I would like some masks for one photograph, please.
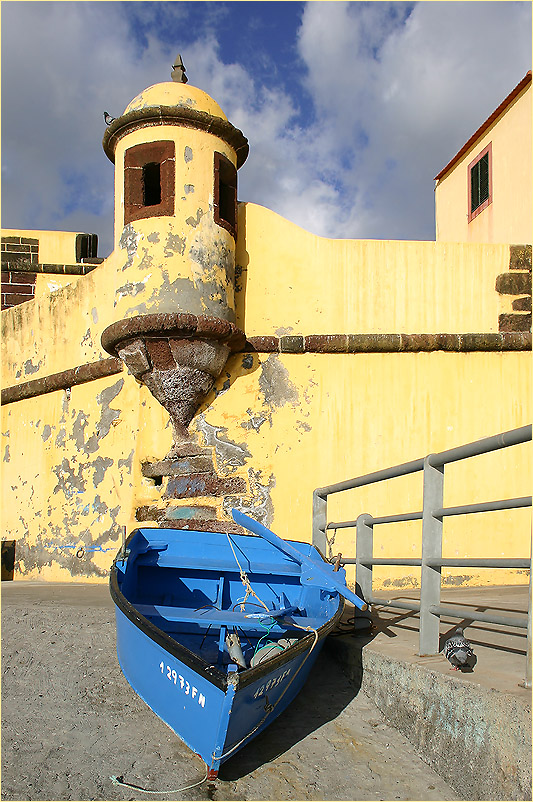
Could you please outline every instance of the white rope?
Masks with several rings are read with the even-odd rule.
[[[303,627],[293,623],[292,625],[297,628],[309,632],[313,632],[314,636],[313,644],[293,676],[289,681],[276,702],[266,714],[251,731],[246,734],[242,739],[229,750],[218,758],[213,751],[212,760],[221,760],[226,758],[239,748],[244,741],[254,734],[265,721],[277,706],[308,659],[316,646],[319,638],[317,630],[310,627]],[[238,559],[231,539],[228,532],[226,534],[232,551],[240,571],[240,577],[246,591],[244,599],[239,602],[241,605],[241,611],[244,611],[245,605],[249,595],[254,596],[268,612],[271,612],[267,606],[257,595],[252,589],[247,575],[240,563]]]
[[[179,789],[164,791],[148,790],[137,785],[125,782],[122,776],[119,778],[111,774],[110,779],[113,784],[133,789],[143,793],[160,795],[181,793],[182,792],[199,786],[206,781],[208,774],[208,768],[206,764],[206,773],[202,780],[198,782]]]
[[[240,571],[240,578],[244,586],[246,593],[244,599],[240,602],[241,606],[241,612],[244,611],[246,602],[249,596],[251,595],[256,598],[267,611],[270,612],[266,604],[260,599],[252,588],[248,577],[241,565],[238,559],[231,539],[228,532],[226,534],[232,551]]]
[[[243,743],[245,741],[254,734],[278,705],[283,697],[313,651],[317,643],[319,638],[317,630],[310,627],[304,627],[294,624],[291,625],[308,632],[313,632],[315,638],[313,644],[300,665],[286,686],[276,702],[266,714],[251,731],[246,734],[242,739],[229,750],[219,757],[216,758],[214,751],[212,755],[213,760],[221,760],[226,758],[239,748]]]

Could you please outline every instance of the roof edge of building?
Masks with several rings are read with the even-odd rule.
[[[526,87],[531,83],[533,71],[529,70],[524,77],[514,88],[495,110],[482,124],[448,163],[435,177],[436,181],[440,180],[468,151],[472,146],[485,132]]]

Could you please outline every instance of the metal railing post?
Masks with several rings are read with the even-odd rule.
[[[439,628],[440,616],[430,612],[430,607],[440,605],[441,579],[441,566],[428,566],[427,561],[432,558],[442,558],[442,539],[443,525],[442,518],[437,518],[433,515],[434,511],[442,509],[443,505],[444,479],[444,465],[434,467],[431,463],[431,454],[424,459],[423,487],[422,552],[420,612],[419,655],[439,654]]]
[[[327,517],[327,495],[320,493],[318,489],[313,492],[313,516],[312,539],[312,544],[328,559],[330,555],[327,554],[327,539],[326,535]]]
[[[533,580],[532,576],[533,570],[533,539],[532,537],[531,552],[531,558],[529,582],[528,616],[526,654],[526,669],[524,687],[530,689],[532,688],[532,619],[533,615],[532,606],[532,594]]]
[[[368,603],[372,596],[372,564],[365,564],[364,560],[371,560],[373,557],[373,527],[371,523],[372,517],[370,514],[364,513],[358,516],[356,523],[356,582],[360,588],[363,597]]]

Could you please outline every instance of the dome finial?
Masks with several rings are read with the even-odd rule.
[[[185,73],[185,68],[180,54],[178,54],[175,59],[172,70],[171,75],[172,80],[176,82],[187,83],[188,79]]]

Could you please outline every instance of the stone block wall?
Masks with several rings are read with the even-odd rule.
[[[495,289],[500,295],[508,297],[511,303],[511,311],[500,314],[499,319],[499,332],[510,332],[531,331],[532,319],[532,245],[511,245],[509,271],[497,277]]]

